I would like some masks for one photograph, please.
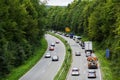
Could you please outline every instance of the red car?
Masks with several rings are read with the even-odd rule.
[[[54,51],[54,47],[52,46],[50,46],[49,49],[50,51]]]

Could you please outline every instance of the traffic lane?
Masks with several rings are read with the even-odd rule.
[[[56,62],[52,61],[52,59],[51,59],[51,66],[49,66],[49,68],[48,67],[46,71],[50,72],[50,73],[45,73],[45,75],[42,75],[42,78],[40,78],[40,80],[48,80],[49,79],[49,80],[53,80],[54,76],[57,74],[57,72],[60,68],[64,59],[64,56],[65,56],[65,47],[64,44],[61,41],[56,38],[56,39],[54,39],[54,42],[58,40],[60,42],[60,44],[57,44],[55,45],[55,50],[50,52],[52,52],[52,57],[53,55],[58,55],[59,56],[59,61]],[[62,50],[61,48],[63,48]],[[51,36],[51,35],[50,35]],[[49,38],[48,39],[49,39]],[[61,44],[61,45],[60,45]]]
[[[58,39],[52,36],[47,34],[46,36],[45,34],[46,39],[48,43],[48,47],[50,46],[53,41],[54,43],[57,39],[60,43],[61,44],[56,44],[55,49],[55,52],[54,51],[49,51],[49,48],[47,49],[46,53],[49,52],[51,53],[51,56],[55,55],[55,53],[56,52],[57,55],[61,57],[60,58],[58,62],[54,63],[53,63],[51,58],[46,58],[48,59],[44,58],[45,54],[43,56],[39,62],[29,71],[22,77],[18,80],[49,80],[47,79],[52,80],[53,80],[53,79],[57,72],[60,67],[61,66],[64,59],[65,53],[65,47],[63,43]],[[57,50],[58,48],[59,50],[58,51],[61,51],[61,53],[57,52]],[[55,73],[52,73],[53,72]]]
[[[101,74],[99,60],[98,62],[98,69],[92,69],[95,70],[96,72],[96,78],[93,80],[102,80]],[[92,56],[95,56],[95,54],[92,54]],[[87,67],[88,68],[88,64],[87,65],[86,63]],[[91,69],[87,69],[89,70],[91,70]],[[87,72],[86,72],[87,74],[89,73]],[[87,79],[90,80],[92,79]],[[86,57],[86,59],[87,59],[87,58]]]
[[[72,48],[73,48],[73,51],[76,45],[77,44],[77,46],[79,46],[80,47],[79,49],[81,49],[81,53],[82,53],[82,58],[81,58],[82,60],[80,60],[80,62],[79,62],[79,60],[77,60],[77,58],[74,57],[74,55],[73,55],[73,62],[72,62],[72,65],[71,68],[68,74],[68,76],[67,76],[67,80],[74,80],[75,79],[76,80],[76,79],[82,79],[82,80],[93,80],[93,78],[91,79],[88,78],[88,71],[89,69],[88,69],[88,62],[87,62],[87,58],[85,53],[85,50],[83,49],[79,46],[79,44],[76,43],[75,45],[74,42],[71,42],[75,40],[73,40],[69,38],[64,36],[60,36],[63,37],[64,39],[66,39]],[[80,76],[78,77],[76,76],[71,77],[71,71],[73,66],[75,66],[78,63],[79,65],[80,65]],[[102,78],[101,78],[100,66],[98,66],[98,69],[95,69],[96,70],[96,76],[98,77],[94,78],[94,80],[102,80]],[[74,46],[74,47],[73,47]],[[81,63],[80,63],[81,62]],[[79,64],[80,63],[80,64]],[[99,64],[98,64],[99,65]]]
[[[86,59],[83,58],[84,54],[83,51],[77,43],[73,40],[68,38],[68,41],[71,47],[73,52],[72,51],[73,59],[72,65],[67,77],[67,80],[79,80],[80,79],[85,80],[85,69],[86,71],[85,63]],[[80,75],[78,76],[72,76],[71,73],[72,68],[73,68],[76,67],[80,69]],[[75,52],[77,51],[80,51],[81,52],[81,56],[75,56]]]
[[[50,51],[53,52],[52,55],[58,55],[59,56],[59,61],[52,61],[52,59],[51,59],[51,66],[49,66],[49,68],[46,69],[46,71],[50,72],[50,73],[45,73],[45,75],[42,75],[42,76],[45,76],[41,78],[40,80],[48,80],[49,79],[49,80],[53,80],[54,76],[57,74],[57,71],[59,71],[60,68],[64,59],[65,55],[63,56],[63,54],[65,54],[65,47],[64,46],[64,44],[61,41],[60,42],[59,44],[56,44],[55,49],[54,51]],[[64,50],[60,49],[60,47],[63,47],[64,48]],[[63,45],[58,45],[62,43]],[[54,75],[53,77],[51,75]],[[54,65],[56,65],[55,67]],[[62,56],[63,56],[63,57]]]
[[[79,65],[84,63],[80,61],[84,59],[82,59],[83,57],[82,56],[84,55],[83,52],[82,48],[81,50],[78,44],[76,42],[69,38],[64,36],[60,36],[62,37],[66,40],[68,40],[66,41],[70,44],[72,51],[72,61],[73,59],[72,64],[67,76],[67,80],[77,80],[81,78],[79,77],[82,75],[81,71],[82,73],[80,66],[81,68],[81,65]],[[73,66],[74,67],[76,67],[80,69],[80,76],[73,76],[71,74]],[[77,51],[80,51],[81,52],[81,56],[75,56],[75,52]],[[83,66],[83,68],[84,68],[84,67]]]

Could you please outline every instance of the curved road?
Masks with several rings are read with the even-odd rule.
[[[53,80],[53,79],[59,70],[61,66],[65,56],[65,51],[66,53],[65,48],[65,47],[63,43],[58,39],[50,35],[46,34],[45,36],[47,41],[48,41],[48,45],[49,47],[51,43],[56,41],[57,39],[60,43],[59,44],[55,44],[55,50],[53,51],[49,51],[48,48],[46,52],[50,52],[51,54],[51,56],[56,55],[60,56],[59,57],[59,61],[55,62],[53,62],[51,58],[44,58],[45,54],[43,56],[39,62],[38,60],[38,63],[30,70],[18,80]]]
[[[79,44],[74,41],[74,40],[67,37],[61,35],[61,37],[62,37],[67,40],[70,45],[72,49],[72,56],[73,60],[72,63],[71,68],[68,73],[66,80],[102,80],[101,77],[100,67],[98,65],[98,69],[94,69],[96,70],[96,75],[97,77],[96,78],[88,79],[87,74],[88,76],[88,70],[89,70],[87,66],[88,64],[84,49],[81,48]],[[73,67],[76,67],[80,69],[80,75],[78,76],[71,76],[71,71]],[[80,51],[81,52],[81,56],[75,56],[75,51]]]

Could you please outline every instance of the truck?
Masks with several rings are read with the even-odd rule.
[[[90,52],[92,54],[93,51],[92,46],[92,41],[85,41],[84,43],[85,49],[85,53]]]
[[[97,61],[92,60],[94,61],[89,61],[88,64],[88,69],[97,69],[98,68],[98,64]]]

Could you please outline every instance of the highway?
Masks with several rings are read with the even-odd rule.
[[[59,57],[59,61],[53,62],[51,58],[44,58],[45,54],[43,56],[37,64],[24,75],[18,80],[53,80],[53,79],[59,70],[63,62],[65,55],[65,51],[66,53],[65,48],[65,47],[63,43],[58,39],[50,35],[46,34],[45,36],[47,41],[48,41],[48,45],[49,47],[51,43],[56,41],[57,39],[60,43],[59,44],[55,44],[55,50],[53,51],[49,51],[49,49],[47,49],[46,53],[49,52],[51,53],[51,56],[56,55],[60,56]]]
[[[81,48],[81,46],[72,39],[71,39],[68,37],[62,36],[62,35],[60,36],[67,40],[70,45],[72,49],[72,57],[73,59],[72,64],[67,76],[66,80],[102,80],[101,75],[100,68],[98,64],[98,69],[93,69],[96,70],[96,75],[97,77],[96,78],[88,79],[88,72],[89,68],[88,70],[88,64],[87,59],[85,54],[85,50]],[[80,75],[78,76],[72,76],[71,73],[73,71],[71,71],[73,67],[76,67],[80,69]],[[75,56],[75,53],[76,51],[80,51],[81,52],[81,56]],[[93,53],[92,55],[94,55]]]

